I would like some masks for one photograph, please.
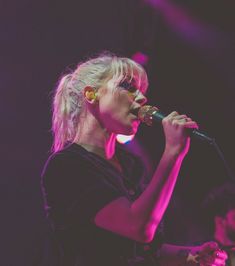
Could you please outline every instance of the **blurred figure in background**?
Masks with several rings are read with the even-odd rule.
[[[229,257],[226,265],[235,266],[235,183],[227,183],[222,186],[214,189],[209,193],[205,201],[204,206],[208,216],[210,225],[212,238],[218,243],[220,248],[226,251]]]

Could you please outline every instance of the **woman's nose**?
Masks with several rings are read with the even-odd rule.
[[[144,105],[147,101],[147,99],[139,90],[135,98],[135,102],[136,102],[141,105]]]

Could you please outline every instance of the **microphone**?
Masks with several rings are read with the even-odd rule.
[[[143,105],[145,106],[132,110],[132,113],[137,116],[140,121],[143,122],[149,126],[150,126],[154,123],[152,122],[160,122],[167,116],[162,113],[161,113],[157,107],[148,105]],[[215,142],[215,139],[208,136],[204,133],[196,129],[193,129],[189,128],[187,129],[190,136],[193,137],[200,139],[209,143],[212,144]]]

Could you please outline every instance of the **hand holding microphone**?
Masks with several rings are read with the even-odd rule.
[[[168,117],[167,116],[160,112],[160,110],[156,107],[148,105],[145,105],[141,107],[134,110],[133,111],[134,114],[138,117],[140,121],[145,123],[150,126],[154,123],[157,122],[161,122],[164,118]],[[185,127],[188,127],[187,131],[188,135],[207,142],[211,144],[213,144],[215,140],[204,133],[198,130],[198,128],[197,124],[185,115],[180,115],[182,116],[177,118],[180,120],[183,120],[179,122],[181,123],[185,123]]]
[[[193,129],[197,129],[198,127],[197,123],[190,118],[185,115],[181,115],[177,112],[175,111],[173,112],[172,112],[167,116],[162,119],[162,123],[165,135],[165,147],[167,151],[172,151],[176,154],[180,154],[185,155],[188,151],[189,149],[190,139],[185,129],[187,128]]]

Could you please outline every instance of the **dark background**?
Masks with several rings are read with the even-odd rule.
[[[166,114],[175,109],[192,117],[200,123],[200,128],[215,138],[222,149],[233,173],[235,172],[235,161],[233,156],[235,127],[234,123],[235,109],[234,102],[235,60],[234,1],[186,1],[182,0],[174,1],[152,0],[147,1],[127,0],[71,1],[32,1],[27,0],[15,1],[6,1],[0,0],[0,74],[1,94],[0,99],[1,121],[1,167],[0,190],[1,217],[0,224],[0,266],[30,266],[35,265],[43,247],[47,229],[43,209],[43,202],[40,189],[40,174],[44,163],[49,154],[51,142],[51,113],[50,109],[51,93],[59,77],[67,68],[74,67],[81,60],[105,50],[109,50],[123,56],[131,56],[139,51],[148,55],[149,61],[146,67],[149,75],[150,85],[148,93],[149,103],[159,106]],[[173,243],[195,243],[207,237],[207,229],[204,224],[201,206],[203,199],[210,189],[225,182],[228,178],[222,163],[212,146],[193,139],[191,149],[183,165],[174,195],[166,216],[166,239]],[[164,146],[164,140],[160,126],[149,128],[143,124],[138,133],[137,139],[149,155],[153,167],[157,164]]]

